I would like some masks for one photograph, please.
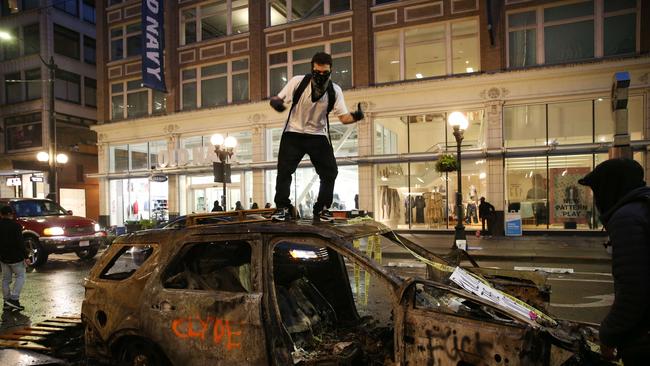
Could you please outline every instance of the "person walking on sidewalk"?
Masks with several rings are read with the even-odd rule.
[[[9,206],[3,206],[0,210],[0,264],[2,271],[2,282],[4,305],[2,310],[25,310],[19,301],[20,294],[25,281],[26,265],[29,265],[28,253],[23,241],[21,225],[16,222],[13,216],[13,209]],[[11,285],[14,275],[15,279],[12,290]]]
[[[329,133],[328,113],[333,112],[344,125],[360,121],[364,116],[359,103],[356,111],[349,113],[340,86],[331,81],[332,56],[323,52],[317,52],[311,60],[312,73],[293,77],[277,96],[270,97],[270,104],[277,112],[283,112],[286,108],[284,103],[292,102],[281,139],[278,156],[275,202],[278,212],[274,218],[282,220],[296,219],[297,214],[289,198],[292,175],[305,154],[309,155],[311,161],[320,179],[319,196],[313,206],[314,222],[320,221],[321,216],[325,218],[329,216],[327,209],[332,205],[335,180],[338,174],[338,170]]]
[[[482,227],[481,231],[481,235],[491,235],[492,221],[495,211],[494,206],[485,200],[485,197],[481,197],[479,207],[478,209]],[[486,228],[486,222],[487,224],[487,231]]]
[[[579,184],[590,187],[593,192],[595,205],[601,214],[601,220],[609,236],[612,249],[612,273],[614,281],[615,296],[613,305],[601,324],[600,331],[601,352],[604,358],[612,361],[619,355],[626,366],[647,365],[650,359],[650,191],[643,179],[644,171],[639,163],[631,159],[611,159],[600,164],[590,173],[578,181]],[[614,350],[619,351],[616,357]]]

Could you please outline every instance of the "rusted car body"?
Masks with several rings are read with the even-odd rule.
[[[97,262],[85,283],[86,294],[81,313],[86,327],[86,351],[89,358],[98,362],[140,365],[245,365],[328,365],[333,364],[404,365],[568,365],[598,359],[588,345],[596,340],[595,329],[565,322],[557,322],[536,309],[527,315],[473,293],[449,280],[462,270],[457,267],[449,274],[451,266],[412,243],[406,243],[384,226],[373,221],[315,225],[299,222],[270,222],[256,212],[241,212],[234,221],[200,224],[202,216],[190,217],[186,228],[175,230],[152,230],[119,237]],[[396,244],[427,265],[415,269],[436,280],[415,278],[382,260],[382,248],[390,243]],[[473,273],[491,292],[496,286]]]

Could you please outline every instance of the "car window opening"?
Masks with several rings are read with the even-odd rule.
[[[140,268],[151,255],[153,252],[153,247],[150,245],[143,245],[139,246],[125,246],[116,254],[103,271],[100,276],[101,279],[114,280],[123,280],[128,278]]]
[[[251,293],[251,246],[245,241],[232,240],[228,241],[197,243],[187,245],[179,259],[169,267],[163,279],[164,287],[175,289],[184,289],[210,291],[218,291]]]
[[[383,364],[393,356],[393,334],[392,317],[390,313],[383,322],[370,314],[377,315],[377,311],[368,311],[356,300],[353,292],[354,270],[346,258],[335,251],[321,246],[283,241],[275,246],[273,254],[273,271],[277,302],[283,325],[288,332],[293,342],[292,354],[294,363],[302,361],[309,365],[324,362],[359,364]],[[389,312],[390,304],[382,304],[383,312]],[[373,298],[369,303],[374,303],[380,299]],[[384,301],[390,301],[390,296],[385,296]]]

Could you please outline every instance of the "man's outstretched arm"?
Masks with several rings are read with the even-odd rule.
[[[353,112],[339,116],[338,117],[340,122],[344,124],[348,124],[356,122],[364,118],[364,114],[361,108],[360,103],[358,103],[357,110]]]

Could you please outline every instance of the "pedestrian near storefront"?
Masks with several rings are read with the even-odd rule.
[[[478,209],[482,227],[481,231],[481,235],[492,235],[491,231],[492,227],[492,222],[495,211],[495,207],[491,204],[485,200],[485,197],[481,197],[479,207]]]
[[[280,220],[296,219],[296,211],[289,198],[292,175],[305,154],[309,155],[311,161],[320,179],[319,196],[313,206],[313,217],[316,222],[331,216],[327,210],[332,205],[335,180],[338,174],[338,170],[329,133],[329,124],[328,115],[331,111],[344,124],[353,123],[365,118],[359,103],[356,111],[349,113],[340,87],[330,79],[332,68],[332,56],[323,52],[318,52],[312,57],[310,74],[293,77],[281,91],[270,99],[271,106],[278,112],[286,110],[285,103],[292,103],[281,139],[278,156],[275,202],[278,212],[273,217]]]
[[[609,236],[612,249],[612,273],[614,281],[615,298],[612,307],[601,324],[600,331],[601,353],[607,359],[612,360],[620,356],[626,366],[647,365],[650,359],[650,189],[643,179],[644,172],[642,166],[632,159],[612,159],[599,164],[594,170],[578,182],[592,189],[596,207],[601,214],[601,220]]]
[[[25,281],[26,265],[29,265],[28,253],[23,242],[22,231],[22,226],[15,221],[12,208],[9,206],[3,206],[0,210],[0,265],[2,270],[3,304],[3,310],[16,310],[20,311],[24,309],[19,300],[21,291]],[[11,286],[13,280],[13,289]]]

